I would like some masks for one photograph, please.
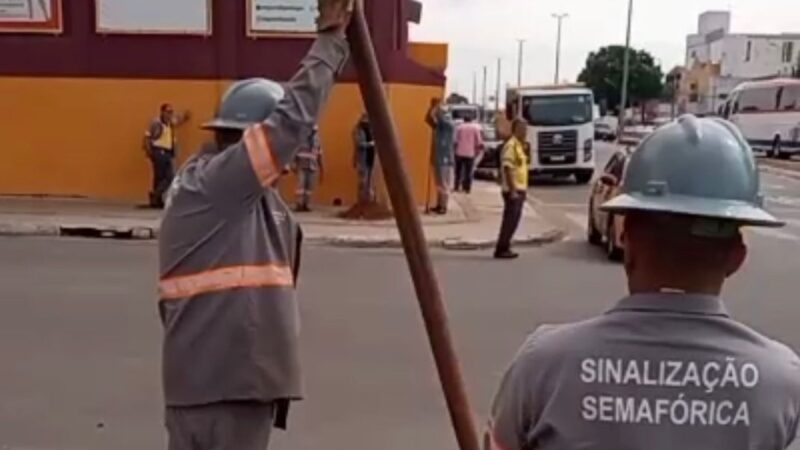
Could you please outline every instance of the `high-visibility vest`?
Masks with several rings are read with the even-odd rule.
[[[161,132],[158,138],[152,141],[152,146],[168,150],[173,150],[175,141],[174,140],[174,130],[172,124],[167,124],[161,123]]]

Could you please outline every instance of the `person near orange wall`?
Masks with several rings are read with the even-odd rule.
[[[451,115],[440,98],[433,98],[426,116],[426,123],[431,127],[433,135],[431,153],[431,165],[437,190],[437,205],[431,212],[442,215],[447,214],[454,161],[454,147],[455,127]]]
[[[315,126],[304,145],[301,146],[295,157],[293,165],[294,170],[297,176],[297,189],[296,193],[297,197],[295,210],[298,212],[311,212],[310,203],[313,192],[318,182],[322,182],[324,175],[324,169],[322,155],[322,146],[319,134],[319,127]]]
[[[149,195],[149,205],[154,208],[164,208],[164,197],[174,177],[174,161],[177,150],[177,142],[176,129],[190,119],[189,110],[181,114],[176,114],[172,105],[168,103],[163,103],[160,108],[160,113],[158,117],[154,118],[145,134],[144,147],[146,154],[152,165],[153,176],[152,189]]]

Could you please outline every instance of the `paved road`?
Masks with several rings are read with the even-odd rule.
[[[134,450],[163,448],[158,370],[160,331],[154,302],[155,248],[150,244],[101,241],[31,239],[0,239],[0,357],[0,450]],[[308,399],[292,410],[291,432],[278,434],[274,448],[299,450],[372,448],[404,450],[410,448],[454,450],[455,446],[402,255],[398,253],[311,248],[307,251],[300,295],[304,322],[303,359],[305,363]],[[574,226],[572,240],[525,253],[520,261],[500,264],[479,253],[436,253],[436,268],[442,279],[453,328],[476,413],[483,418],[503,368],[526,334],[540,324],[577,320],[603,311],[625,292],[621,267],[606,262],[601,252],[588,247],[580,238],[586,188],[563,185],[534,188],[535,195]],[[800,237],[797,226],[800,183],[767,177],[770,206],[796,223],[779,234],[751,233],[753,254],[748,268],[731,282],[726,294],[731,311],[739,318],[800,349],[800,304],[796,296]]]

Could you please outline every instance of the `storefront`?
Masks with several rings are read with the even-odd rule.
[[[313,38],[313,0],[108,0],[0,0],[0,139],[0,194],[83,196],[135,201],[145,199],[150,183],[150,168],[142,150],[143,132],[164,101],[174,104],[177,110],[189,109],[193,119],[178,132],[181,160],[196,150],[209,136],[198,128],[200,123],[212,116],[221,93],[232,80],[260,76],[284,81],[292,75]],[[430,98],[443,96],[447,55],[446,45],[408,43],[408,4],[403,0],[367,1],[367,13],[417,199],[424,203],[428,178],[429,131],[423,121]],[[353,201],[356,180],[352,162],[352,130],[363,108],[353,69],[348,69],[336,86],[320,124],[325,153],[326,177],[316,197],[316,202]],[[286,194],[292,192],[292,179],[283,182]]]

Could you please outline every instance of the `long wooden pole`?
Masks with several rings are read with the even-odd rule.
[[[354,64],[357,70],[361,92],[375,137],[377,150],[411,274],[435,362],[460,450],[480,450],[477,431],[449,329],[445,308],[426,242],[421,221],[413,196],[404,161],[401,155],[398,137],[383,88],[383,81],[361,1],[356,1],[356,6],[348,34]]]

